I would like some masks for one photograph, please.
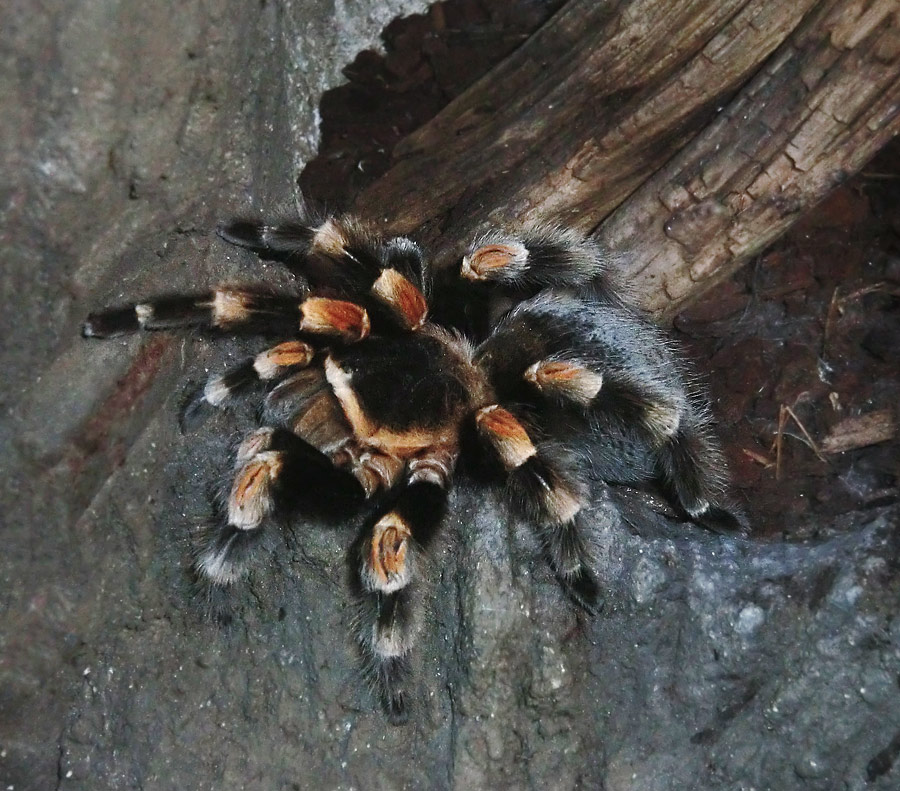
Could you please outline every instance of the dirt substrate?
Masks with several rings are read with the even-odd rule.
[[[699,304],[676,318],[675,325],[705,372],[728,451],[735,486],[743,493],[758,533],[794,539],[815,534],[817,523],[840,514],[897,502],[900,479],[900,424],[897,413],[900,375],[900,144],[895,143],[870,163],[860,175],[837,190],[772,247],[727,282],[705,295]]]

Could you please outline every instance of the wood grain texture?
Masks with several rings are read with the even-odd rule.
[[[668,318],[770,243],[833,188],[861,168],[900,128],[900,5],[895,0],[866,4],[849,0],[821,3],[742,91],[697,138],[640,188],[599,230],[598,237],[614,249],[629,251],[629,278],[651,312]]]
[[[695,1],[676,4],[647,0],[601,4],[572,0],[521,48],[397,148],[393,168],[358,197],[356,210],[381,220],[389,230],[407,233],[416,229],[448,261],[475,232],[489,225],[517,225],[548,221],[593,231],[618,255],[646,307],[664,319],[735,268],[786,229],[801,212],[858,169],[900,128],[900,50],[897,0],[773,3],[760,0]]]

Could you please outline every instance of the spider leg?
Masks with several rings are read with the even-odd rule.
[[[500,401],[542,402],[559,408],[547,417],[568,431],[590,423],[592,438],[590,453],[595,474],[610,483],[661,483],[676,504],[691,518],[716,529],[744,527],[740,512],[726,500],[725,464],[713,435],[708,409],[691,380],[689,368],[671,347],[665,335],[633,309],[557,293],[545,293],[521,302],[498,322],[492,333],[477,350],[477,359],[487,369]]]
[[[598,295],[619,302],[618,287],[612,283],[608,255],[602,246],[572,230],[547,227],[539,227],[516,235],[496,230],[486,233],[473,242],[461,262],[460,275],[469,282],[493,284],[518,291],[524,296],[530,296],[547,287],[571,288],[593,284],[599,287]]]
[[[313,337],[322,337],[352,343],[367,337],[370,327],[368,314],[363,307],[352,302],[313,296],[300,300],[290,295],[266,293],[244,288],[221,286],[212,291],[196,295],[181,295],[165,297],[90,314],[82,327],[84,337],[104,338],[144,330],[161,330],[182,327],[209,327],[221,330],[249,330],[255,332],[293,334],[299,331]]]
[[[364,495],[358,482],[350,473],[335,466],[328,457],[288,432],[265,426],[248,434],[238,447],[235,457],[235,472],[230,484],[222,493],[220,519],[203,535],[194,559],[194,568],[199,578],[214,586],[225,587],[237,582],[248,571],[254,551],[259,545],[270,519],[280,507],[303,505],[304,509],[333,513],[352,509],[361,503]]]
[[[567,594],[588,612],[595,612],[599,593],[585,536],[581,513],[587,501],[587,486],[575,465],[553,455],[548,448],[535,445],[524,426],[510,411],[499,405],[495,404],[480,408],[475,415],[477,433],[483,445],[490,450],[496,465],[503,470],[507,480],[507,488],[516,509],[536,527],[550,565]]]
[[[595,413],[602,412],[612,415],[621,422],[640,426],[652,436],[655,444],[663,444],[677,433],[686,410],[686,400],[680,393],[668,391],[652,379],[640,376],[625,369],[569,358],[564,355],[557,355],[537,361],[527,368],[523,377],[541,396]]]
[[[230,244],[249,249],[261,255],[290,262],[293,256],[309,256],[317,222],[312,218],[296,220],[286,220],[271,224],[248,218],[235,218],[219,225],[216,231],[219,237]]]
[[[427,270],[422,250],[411,240],[401,236],[384,240],[369,226],[352,217],[328,217],[323,221],[312,219],[272,224],[250,219],[236,219],[219,226],[218,233],[224,240],[267,256],[298,263],[314,285],[335,288],[346,297],[361,300],[375,316],[376,322],[405,331],[417,331],[424,323],[429,312],[425,293],[428,287]]]
[[[725,495],[726,466],[720,450],[703,425],[686,422],[659,449],[657,470],[670,494],[682,507],[693,520],[711,529],[732,532],[744,532],[750,527],[744,511]]]
[[[401,724],[408,719],[408,687],[411,668],[409,659],[418,630],[423,604],[423,589],[427,583],[425,555],[438,530],[446,509],[447,492],[456,454],[440,449],[431,449],[410,462],[405,483],[389,504],[380,509],[364,527],[353,553],[356,568],[354,578],[359,602],[358,637],[370,678],[392,723]]]
[[[307,367],[316,352],[311,345],[301,340],[284,341],[221,373],[210,376],[204,386],[194,393],[182,411],[181,420],[183,431],[200,423],[210,408],[221,408],[259,382],[268,382],[283,377],[295,369]]]
[[[526,370],[524,377],[541,395],[582,408],[593,417],[602,416],[602,424],[608,425],[614,421],[623,426],[635,426],[644,434],[655,458],[655,473],[669,494],[690,518],[714,529],[741,530],[748,526],[742,512],[725,498],[725,461],[705,425],[703,404],[693,404],[689,395],[665,389],[652,379],[644,378],[628,371],[556,357],[538,361]]]
[[[480,339],[489,335],[497,320],[518,304],[543,292],[578,293],[600,303],[622,307],[632,303],[626,283],[620,278],[608,249],[574,230],[545,225],[539,225],[522,231],[511,232],[495,229],[482,234],[471,243],[452,278],[444,274],[435,311],[446,321],[465,328],[468,333]]]

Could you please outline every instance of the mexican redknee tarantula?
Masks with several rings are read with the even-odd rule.
[[[273,514],[304,494],[357,508],[369,501],[372,510],[351,550],[361,615],[357,633],[373,683],[392,722],[407,718],[409,658],[416,636],[425,557],[441,523],[457,464],[470,464],[504,484],[513,509],[534,526],[550,566],[570,599],[591,611],[600,593],[583,521],[590,476],[608,483],[658,483],[676,508],[687,517],[713,527],[740,528],[744,517],[726,498],[724,465],[711,429],[707,404],[685,377],[684,366],[661,331],[624,300],[600,247],[570,231],[541,229],[515,234],[491,232],[474,242],[444,288],[432,288],[432,268],[419,246],[408,238],[383,238],[363,223],[349,217],[308,218],[272,225],[249,219],[233,220],[218,229],[223,240],[300,269],[310,287],[300,296],[226,285],[198,295],[166,297],[90,314],[82,330],[89,337],[190,326],[278,335],[286,339],[233,369],[209,379],[185,411],[188,422],[212,407],[221,407],[257,382],[268,384],[258,427],[237,448],[233,481],[223,494],[220,518],[198,548],[193,565],[198,577],[217,589],[229,587],[247,572],[252,551]],[[590,437],[590,453],[578,456],[565,449],[576,435]]]

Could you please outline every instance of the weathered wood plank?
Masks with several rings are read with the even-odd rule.
[[[591,231],[606,219],[597,236],[624,257],[623,265],[646,306],[661,317],[669,316],[770,242],[833,187],[858,169],[900,129],[900,5],[894,0],[866,4],[852,0],[782,4],[752,0],[671,4],[650,0],[603,4],[573,0],[524,46],[397,148],[394,167],[358,197],[357,210],[381,220],[391,231],[418,231],[449,260],[480,226],[552,221]]]
[[[861,168],[900,128],[900,3],[876,3],[866,10],[861,3],[838,0],[818,6],[766,65],[706,130],[638,190],[601,228],[597,236],[613,248],[629,251],[628,277],[650,310],[668,318],[770,243],[833,188]]]
[[[813,1],[777,5],[759,0],[695,0],[675,5],[657,0],[621,0],[601,5],[590,0],[573,0],[513,55],[396,148],[394,168],[359,197],[358,207],[375,207],[392,228],[407,232],[459,207],[481,205],[495,222],[550,218],[587,228],[592,227],[697,131],[803,18]]]

